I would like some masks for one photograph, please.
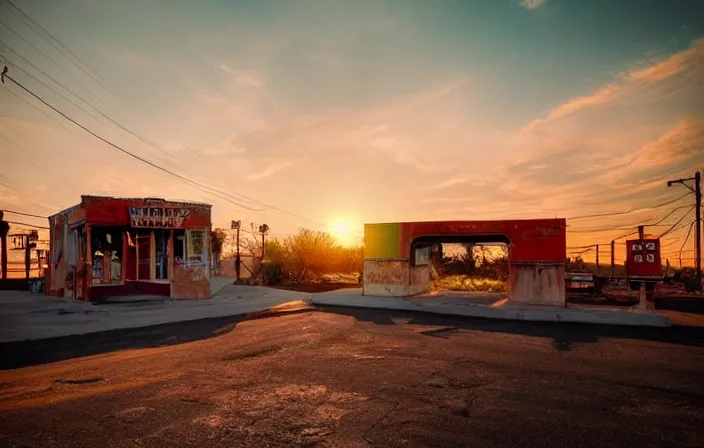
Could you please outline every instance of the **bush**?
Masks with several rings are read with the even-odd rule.
[[[284,268],[282,264],[277,262],[265,262],[263,265],[263,269],[264,273],[267,283],[272,284],[282,284],[285,278],[284,272]]]
[[[281,239],[273,238],[266,242],[265,251],[265,265],[265,269],[272,269],[272,275],[265,271],[268,279],[273,283],[275,278],[281,281],[303,282],[318,281],[326,275],[339,274],[357,274],[362,272],[363,266],[363,248],[359,247],[351,248],[346,248],[338,244],[332,236],[323,232],[301,229],[297,234]]]

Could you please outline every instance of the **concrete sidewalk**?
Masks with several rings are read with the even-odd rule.
[[[655,311],[643,311],[632,308],[621,309],[578,306],[570,306],[563,308],[523,305],[504,300],[498,295],[468,295],[466,301],[461,301],[458,294],[452,294],[452,300],[443,299],[435,300],[428,296],[413,298],[383,297],[363,296],[360,289],[347,289],[312,295],[312,304],[319,306],[340,306],[421,312],[445,315],[488,318],[495,319],[549,322],[561,322],[660,327],[670,326],[670,321],[663,313]]]
[[[171,300],[154,296],[140,302],[131,301],[97,305],[72,300],[29,293],[25,291],[0,291],[0,343],[5,342],[41,339],[120,329],[141,327],[209,318],[231,316],[254,313],[291,301],[301,301],[310,302],[310,294],[263,287],[242,286],[226,284],[210,300]]]
[[[233,316],[260,312],[290,301],[300,301],[321,306],[341,306],[432,313],[442,315],[478,317],[495,319],[560,322],[666,327],[671,322],[663,313],[626,309],[622,310],[577,306],[558,308],[515,305],[500,294],[470,294],[442,293],[438,295],[426,295],[408,299],[401,298],[361,296],[361,289],[345,289],[324,293],[312,294],[264,287],[233,285],[223,281],[211,300],[171,300],[158,296],[129,297],[130,301],[119,301],[99,305],[19,291],[0,291],[0,343],[27,340],[33,340],[121,329],[142,327],[210,318]]]

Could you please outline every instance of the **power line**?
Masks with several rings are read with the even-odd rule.
[[[156,169],[175,177],[185,183],[207,192],[211,194],[216,194],[208,191],[209,187],[203,185],[184,176],[162,167],[127,150],[107,140],[70,117],[37,95],[10,76],[6,74],[5,77],[14,83],[19,87],[68,120],[85,131],[107,144],[121,152]],[[237,202],[225,197],[220,197],[232,204],[251,211],[261,211]]]
[[[156,143],[135,133],[120,123],[101,111],[79,95],[74,92],[63,84],[47,74],[42,70],[20,55],[6,44],[0,42],[3,45],[25,62],[67,92],[82,102],[102,117],[113,125],[167,156],[172,158],[178,160],[175,156],[157,146]],[[16,64],[12,64],[17,68],[43,85],[50,90],[88,115],[98,120],[95,115],[61,93],[57,91]]]
[[[662,234],[658,237],[661,238],[663,237],[674,230],[677,225],[679,225],[682,220],[686,217],[689,212],[695,208],[695,206],[692,206],[688,212],[683,215],[680,219],[667,230]]]
[[[679,252],[680,258],[684,248],[691,234],[692,229],[696,221],[694,221],[690,224],[689,228]]]
[[[672,204],[688,196],[690,194],[686,192],[686,194],[675,199],[649,207],[645,207],[633,209],[626,211],[613,212],[596,214],[588,215],[584,215],[568,218],[566,220],[571,220],[584,219],[598,217],[603,217],[623,215],[632,213],[640,211],[648,210],[661,207]]]
[[[11,224],[20,225],[33,228],[44,229],[48,230],[49,228],[50,227],[43,226],[39,226],[31,224],[29,224],[21,222],[9,221],[4,221]]]
[[[2,209],[5,213],[9,213],[30,217],[40,218],[44,219],[48,219],[48,217],[39,215],[31,214],[23,212],[14,211],[12,210]]]
[[[103,78],[60,41],[24,12],[10,0],[6,0],[6,6],[11,7],[12,12],[39,36],[45,39],[67,59],[88,76],[145,118],[149,119],[125,98]],[[314,223],[324,228],[327,227],[323,223],[269,204],[240,193],[231,192],[241,200],[260,205],[273,210]],[[144,139],[108,117],[95,107],[91,106],[94,110],[137,138],[152,146],[171,157],[175,157],[171,154],[162,150],[151,142]],[[7,28],[65,71],[65,69],[18,33],[3,24]],[[163,132],[175,140],[179,140],[184,146],[196,155],[201,155],[188,146],[183,140],[161,128]],[[201,184],[201,186],[217,192],[221,195],[229,195],[219,189]],[[111,110],[112,109],[88,89],[92,96]],[[264,211],[247,208],[252,211]],[[37,31],[37,27],[42,32]],[[90,104],[84,100],[85,104]],[[64,87],[67,91],[72,92]]]
[[[10,0],[6,0],[13,13],[38,35],[46,40],[68,60],[70,60],[76,67],[93,80],[126,104],[126,105],[146,119],[156,125],[168,136],[180,142],[187,149],[197,155],[202,155],[186,144],[180,137],[172,134],[147,117],[141,110],[132,104],[101,76],[79,57],[74,53],[59,40],[17,6]],[[37,27],[41,32],[37,31]],[[44,36],[40,36],[43,32]]]

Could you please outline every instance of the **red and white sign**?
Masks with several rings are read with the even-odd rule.
[[[647,239],[642,240],[630,240],[626,241],[627,249],[627,274],[633,276],[656,277],[662,277],[662,270],[660,254],[660,244],[658,239]]]

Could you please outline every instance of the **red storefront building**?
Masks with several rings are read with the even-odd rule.
[[[168,201],[154,198],[121,198],[90,196],[82,196],[79,204],[49,217],[50,229],[50,256],[46,281],[46,294],[88,301],[101,301],[108,297],[135,294],[156,294],[178,299],[195,299],[210,298],[210,250],[211,204]]]

